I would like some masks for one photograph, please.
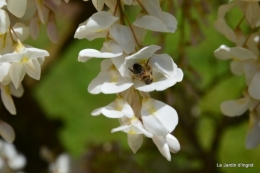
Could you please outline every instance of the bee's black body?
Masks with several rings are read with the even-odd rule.
[[[130,69],[129,70],[134,74],[134,77],[142,81],[146,84],[147,84],[147,85],[152,83],[153,82],[152,73],[150,66],[149,67],[148,63],[150,59],[149,58],[145,65],[143,65],[136,63],[133,65],[133,69],[128,68]]]

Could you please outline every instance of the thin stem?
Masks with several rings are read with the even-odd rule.
[[[117,1],[113,14],[114,17],[116,14],[116,12],[118,8],[119,3],[117,3],[121,0]],[[106,39],[106,41],[108,37],[109,39],[109,32],[107,32]],[[121,15],[120,18],[121,20]]]
[[[122,7],[121,2],[120,0],[116,1],[118,2],[120,14],[120,19],[122,24],[124,25],[125,23],[123,19],[125,18],[128,24],[130,29],[133,34],[133,36],[137,46],[136,50],[137,52],[140,46],[136,36],[133,28],[131,24],[129,19],[128,18],[126,14],[125,16],[125,14]],[[122,16],[124,17],[121,17]]]
[[[242,22],[245,18],[245,14],[240,20],[236,27],[235,26],[235,30],[239,28]]]
[[[12,32],[13,30],[13,32],[17,39],[18,39],[18,37],[13,28],[11,27],[9,27],[9,31],[11,39],[14,45],[15,41],[16,42],[13,37]]]
[[[124,16],[124,11],[122,7],[121,0],[116,1],[118,2],[117,5],[119,6],[120,20],[121,24],[125,25],[124,17],[125,15]]]
[[[141,48],[140,47],[140,46],[135,33],[133,28],[127,16],[125,14],[124,16],[129,26],[131,31],[133,34],[133,36],[137,46],[137,49]]]
[[[251,29],[250,32],[242,46],[243,47],[245,47],[247,42],[252,34],[253,33],[253,29]]]
[[[138,0],[137,1],[140,6],[141,6],[142,10],[143,10],[147,13],[148,13],[142,3]]]

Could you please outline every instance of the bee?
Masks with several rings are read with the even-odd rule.
[[[133,69],[129,68],[129,70],[133,73],[135,78],[142,81],[143,82],[147,85],[152,83],[153,81],[152,70],[148,63],[151,58],[150,57],[144,65],[142,63],[142,65],[137,63],[133,64]]]

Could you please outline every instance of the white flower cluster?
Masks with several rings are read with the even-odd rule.
[[[7,173],[13,173],[18,171],[22,169],[26,164],[26,158],[22,155],[18,153],[17,152],[14,145],[0,140],[0,172]]]
[[[26,74],[39,81],[41,73],[41,65],[44,61],[45,57],[50,55],[47,51],[40,49],[34,48],[28,45],[24,45],[22,42],[28,38],[30,33],[32,38],[36,39],[38,36],[41,23],[47,24],[47,32],[51,41],[56,42],[58,38],[56,23],[54,17],[55,11],[56,13],[61,2],[60,0],[18,0],[1,0],[0,3],[0,81],[1,97],[3,104],[11,114],[16,114],[16,110],[11,95],[18,97],[22,97],[23,91],[22,82]],[[14,133],[7,134],[5,133],[6,140],[10,142],[10,139],[14,139]],[[29,23],[29,27],[25,25]],[[2,132],[1,135],[3,137]]]
[[[241,115],[249,109],[250,117],[249,128],[246,141],[246,148],[252,148],[257,147],[260,142],[260,70],[259,47],[259,31],[258,27],[260,26],[260,13],[259,0],[237,0],[221,6],[219,8],[217,21],[214,24],[216,29],[225,36],[237,46],[235,47],[229,47],[225,45],[220,46],[214,53],[217,58],[223,60],[231,59],[230,67],[233,74],[236,75],[245,75],[245,82],[247,86],[243,92],[244,97],[237,100],[231,100],[223,102],[220,107],[222,112],[226,115],[232,117]],[[237,27],[233,30],[229,27],[224,18],[227,12],[228,12],[235,7],[239,8],[243,12],[244,16],[239,23]],[[245,19],[251,31],[248,35],[244,34],[240,29],[240,25]]]
[[[98,38],[106,38],[101,50],[87,49],[81,50],[77,59],[81,62],[85,62],[91,58],[105,58],[101,63],[101,70],[97,77],[91,81],[88,87],[88,91],[93,94],[97,94],[101,93],[108,94],[117,94],[116,99],[111,103],[95,110],[91,114],[94,116],[102,114],[109,118],[118,118],[122,126],[112,129],[112,132],[121,131],[127,133],[128,143],[134,153],[141,147],[143,140],[143,135],[152,139],[161,153],[167,160],[171,160],[170,152],[174,153],[180,150],[180,145],[177,139],[171,134],[178,123],[178,117],[177,112],[173,108],[166,104],[150,97],[149,92],[154,91],[162,91],[183,80],[183,72],[177,66],[169,55],[165,54],[158,54],[154,53],[161,48],[156,45],[141,47],[147,30],[162,32],[175,32],[177,26],[177,22],[174,16],[168,13],[162,11],[159,0],[92,0],[97,12],[79,26],[75,34],[75,38],[92,40]],[[124,8],[134,8],[136,7],[141,8],[140,12],[132,23],[130,22]]]

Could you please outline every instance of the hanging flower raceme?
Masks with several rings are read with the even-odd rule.
[[[220,46],[214,53],[217,58],[222,60],[226,60],[231,59],[230,68],[234,75],[245,75],[245,84],[247,85],[243,93],[244,97],[236,100],[231,100],[225,101],[221,103],[220,108],[223,114],[230,117],[240,116],[248,111],[250,115],[248,132],[246,140],[246,148],[253,148],[257,147],[260,143],[259,133],[260,133],[260,106],[260,79],[260,72],[259,49],[258,47],[259,43],[259,31],[253,32],[254,29],[260,25],[260,8],[258,2],[260,0],[254,0],[250,1],[244,0],[238,0],[229,3],[220,7],[218,13],[218,18],[215,24],[216,29],[230,40],[236,44],[236,47],[230,48],[224,45]],[[233,31],[227,24],[224,18],[227,12],[233,8],[237,7],[244,13],[247,24],[251,27],[252,31],[249,35],[244,34],[240,28],[239,28],[244,18],[241,20],[235,30],[240,32]]]
[[[61,5],[61,1],[51,0],[18,0],[20,1],[12,0],[1,0],[0,3],[0,82],[1,98],[3,105],[11,114],[15,115],[17,112],[13,101],[12,96],[21,97],[24,91],[23,89],[22,82],[26,74],[34,79],[39,80],[41,75],[41,66],[46,56],[50,54],[45,50],[31,47],[33,46],[23,44],[26,39],[30,36],[35,40],[38,36],[41,23],[47,25],[47,34],[52,42],[57,42],[58,38],[57,26],[56,25],[55,15],[59,10],[59,6]],[[14,131],[12,130],[2,130],[1,135],[6,141],[11,142],[14,140]],[[4,133],[9,132],[11,133]]]
[[[162,91],[183,80],[183,72],[168,54],[156,54],[156,51],[160,49],[160,46],[154,45],[143,47],[141,45],[146,33],[146,29],[161,32],[174,32],[177,27],[177,22],[174,16],[161,10],[160,4],[158,0],[142,1],[144,0],[132,1],[92,1],[98,12],[93,15],[79,26],[75,34],[75,38],[92,40],[96,38],[106,38],[100,51],[90,48],[80,51],[78,58],[79,62],[85,62],[92,58],[105,58],[101,63],[101,70],[97,77],[91,81],[88,87],[88,91],[93,94],[117,94],[116,98],[112,103],[96,109],[91,113],[94,117],[102,114],[109,118],[118,118],[121,126],[112,129],[111,133],[121,131],[127,134],[128,143],[133,152],[136,153],[143,143],[143,135],[152,139],[162,154],[167,160],[171,160],[170,152],[175,153],[180,150],[180,145],[177,139],[171,135],[178,123],[178,115],[174,108],[160,101],[154,99],[150,97],[149,92],[154,91]],[[124,11],[123,5],[131,7],[138,5],[142,8],[142,12],[138,15],[133,23],[129,23],[128,18]],[[110,9],[107,11],[102,11],[105,4]]]

